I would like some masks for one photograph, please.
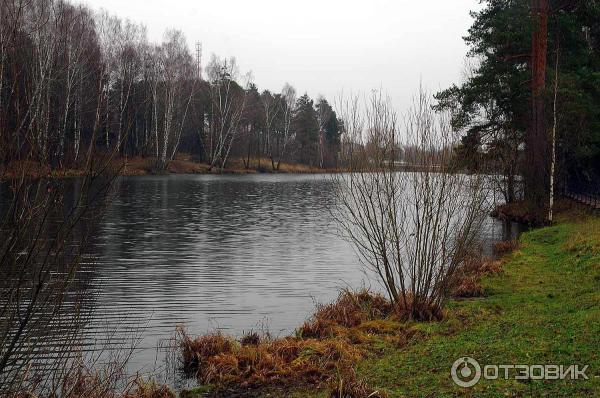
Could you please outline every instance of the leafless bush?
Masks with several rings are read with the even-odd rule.
[[[375,91],[361,110],[357,100],[348,101],[349,106],[340,112],[351,142],[351,151],[347,150],[345,162],[351,172],[333,176],[337,189],[337,202],[332,210],[344,235],[354,246],[366,266],[378,276],[390,298],[411,319],[428,319],[440,316],[444,302],[451,292],[450,283],[460,266],[466,259],[471,248],[476,245],[486,211],[487,193],[483,176],[457,173],[450,165],[456,142],[446,115],[433,112],[428,95],[422,91],[416,98],[401,127],[388,98]]]
[[[86,282],[77,279],[77,271],[89,236],[96,226],[105,205],[115,171],[99,161],[100,169],[91,168],[88,175],[78,181],[54,180],[41,180],[33,181],[23,178],[3,183],[10,190],[2,193],[8,201],[5,208],[0,209],[1,218],[0,225],[0,391],[10,393],[16,390],[56,389],[64,374],[70,367],[73,352],[80,343],[82,328],[89,314],[89,303],[93,298],[84,296],[80,290]]]
[[[14,126],[14,130],[0,129],[5,134],[0,152],[0,301],[0,394],[7,397],[25,390],[55,394],[73,373],[77,349],[81,347],[82,334],[93,298],[81,293],[86,281],[78,278],[78,269],[88,241],[104,211],[114,179],[120,167],[113,159],[118,150],[118,145],[99,154],[96,147],[100,137],[102,112],[107,96],[105,72],[107,66],[98,61],[92,30],[92,15],[87,9],[52,0],[1,2],[0,50],[0,127]],[[73,125],[75,145],[74,157],[79,159],[86,175],[76,180],[50,179],[34,180],[26,177],[37,174],[35,168],[48,159],[62,159],[66,149],[67,125]],[[21,79],[27,94],[19,99],[19,112],[8,106],[14,99],[12,92],[2,91],[8,60],[15,79]],[[5,164],[12,159],[21,160],[22,168],[16,178],[8,180]],[[64,109],[53,115],[51,110],[57,99],[64,97]],[[18,51],[29,46],[35,48],[28,56],[21,58]],[[57,58],[63,56],[67,61],[64,71],[57,67]],[[51,90],[64,83],[64,96]],[[80,138],[84,128],[87,140]],[[128,134],[119,132],[119,139]],[[86,122],[82,128],[83,114]]]
[[[107,202],[111,186],[119,168],[112,160],[115,152],[100,156],[94,148],[100,127],[100,110],[104,99],[100,94],[93,105],[95,118],[88,146],[81,158],[86,170],[85,176],[77,180],[48,179],[34,180],[25,177],[36,173],[26,167],[36,168],[39,155],[36,146],[30,146],[30,152],[22,158],[24,166],[19,177],[7,181],[4,168],[0,169],[0,309],[0,392],[9,396],[20,391],[42,390],[48,393],[56,392],[74,362],[73,353],[81,342],[81,332],[87,318],[91,297],[85,297],[80,290],[85,281],[77,280],[77,271],[89,237],[96,227]],[[44,115],[37,110],[38,105],[34,98],[29,98],[25,105],[28,112],[16,115],[19,125],[35,126],[44,124]],[[99,85],[102,78],[97,75]]]

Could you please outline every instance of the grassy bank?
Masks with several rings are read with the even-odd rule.
[[[160,174],[242,174],[265,173],[324,173],[335,172],[335,169],[323,169],[302,164],[282,162],[277,170],[273,170],[270,160],[266,158],[252,158],[246,167],[242,159],[233,158],[228,162],[228,166],[222,170],[218,167],[210,168],[208,164],[197,161],[188,156],[180,155],[169,163],[166,170],[162,171],[156,169],[156,159],[152,157],[117,158],[111,161],[113,167],[120,170],[120,174],[126,176],[134,176]],[[85,165],[53,168],[48,165],[44,165],[31,161],[13,161],[0,171],[0,178],[8,179],[20,177],[24,173],[27,178],[63,178],[83,176],[86,172]]]
[[[372,386],[384,388],[392,396],[402,397],[445,396],[512,397],[553,397],[598,396],[600,387],[600,363],[600,218],[590,215],[582,217],[568,211],[561,216],[557,225],[525,233],[522,238],[520,248],[505,259],[502,274],[484,278],[485,298],[453,302],[449,310],[455,314],[446,321],[421,326],[430,337],[401,350],[386,347],[381,357],[361,362],[356,369]],[[482,380],[472,389],[463,389],[454,385],[449,374],[452,363],[462,356],[469,356],[484,364],[572,364],[589,365],[588,375],[591,380],[565,381],[494,381]],[[459,330],[453,330],[453,323]]]
[[[254,391],[251,395],[266,396],[340,396],[335,385],[341,385],[347,396],[360,396],[344,386],[352,382],[354,391],[379,391],[379,396],[402,397],[443,397],[466,396],[489,397],[563,397],[598,396],[600,387],[600,356],[600,217],[570,210],[560,215],[557,225],[525,233],[518,248],[502,260],[502,271],[485,276],[481,282],[484,297],[454,300],[450,303],[444,321],[423,323],[405,322],[391,317],[358,319],[345,326],[336,321],[331,325],[306,324],[300,329],[312,339],[310,344],[332,344],[328,339],[335,339],[339,351],[357,350],[350,369],[340,365],[328,382],[317,387],[287,387]],[[589,365],[587,372],[588,380],[549,381],[481,380],[475,387],[467,389],[456,386],[449,375],[454,360],[465,356],[471,357],[483,364],[524,364]],[[273,351],[259,349],[244,367],[235,368],[234,374],[244,378],[239,369],[251,372],[260,362],[260,355],[273,356]],[[309,354],[317,368],[322,363],[332,368],[331,357],[320,363],[313,346]],[[290,363],[297,365],[298,359],[292,359]],[[249,396],[248,391],[239,396]]]

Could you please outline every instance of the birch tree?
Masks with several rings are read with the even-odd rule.
[[[55,155],[62,164],[64,160],[67,141],[70,137],[70,132],[73,131],[74,154],[75,160],[78,156],[81,138],[81,124],[83,79],[89,80],[89,66],[90,60],[89,43],[94,42],[93,18],[90,12],[82,6],[74,7],[64,3],[59,3],[59,9],[62,16],[60,23],[58,36],[59,50],[63,60],[61,73],[62,77],[61,83],[64,101],[58,134],[58,141],[55,151]]]
[[[156,166],[160,169],[166,169],[169,161],[173,159],[176,153],[192,99],[194,87],[190,83],[194,78],[194,71],[193,62],[184,37],[180,31],[171,30],[166,33],[164,43],[155,49],[155,64],[153,88],[155,144],[158,162]]]
[[[295,139],[292,129],[292,123],[296,100],[296,90],[286,82],[279,97],[281,110],[279,113],[281,114],[281,123],[277,125],[277,128],[274,132],[274,146],[271,152],[271,160],[275,170],[279,170],[281,162],[286,156],[288,154],[289,148]]]
[[[275,152],[279,144],[278,140],[279,136],[276,132],[277,128],[277,123],[281,118],[281,114],[284,109],[280,96],[274,96],[268,91],[266,91],[261,94],[260,99],[264,114],[265,134],[267,142],[267,149],[271,164],[272,169],[276,170],[274,151]]]
[[[211,103],[207,129],[203,142],[207,156],[210,170],[218,165],[221,169],[225,168],[232,146],[240,132],[240,123],[245,107],[246,91],[235,82],[239,75],[235,58],[222,59],[213,54],[211,60],[206,69],[210,85],[210,97]]]
[[[23,23],[24,29],[30,33],[30,38],[35,56],[29,59],[29,77],[26,81],[29,87],[26,92],[28,97],[26,101],[29,105],[26,111],[26,117],[21,119],[22,123],[17,129],[17,135],[23,128],[29,138],[29,142],[33,145],[37,157],[45,163],[48,159],[48,151],[51,111],[51,102],[52,84],[55,78],[56,68],[55,56],[58,44],[55,34],[58,22],[56,3],[52,0],[30,2],[24,14]]]

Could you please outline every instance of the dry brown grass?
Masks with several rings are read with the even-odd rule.
[[[481,284],[481,277],[478,275],[466,275],[461,279],[459,284],[454,288],[453,293],[453,297],[458,298],[465,298],[480,297],[484,296],[484,290]]]
[[[405,299],[400,299],[395,308],[395,313],[398,318],[405,321],[419,321],[423,322],[440,321],[445,317],[444,309],[440,306],[436,305],[429,300],[419,300],[415,302],[414,298],[410,293],[406,295]]]
[[[175,159],[169,162],[166,171],[162,171],[157,168],[157,160],[153,157],[140,157],[142,156],[119,158],[113,161],[124,164],[121,174],[123,175],[132,176],[154,174],[159,173],[190,174],[204,174],[209,173],[208,165],[193,160],[190,156],[184,155],[178,155]]]
[[[363,380],[357,378],[354,371],[343,376],[339,376],[337,381],[331,386],[330,398],[386,398],[387,394],[386,393],[372,388]]]
[[[307,165],[295,163],[281,163],[280,167],[278,171],[284,173],[314,173],[334,173],[339,172],[342,170],[333,168],[326,168],[324,169],[316,167],[312,167]]]
[[[134,384],[121,398],[177,398],[176,394],[168,387],[165,385],[160,384],[152,380],[150,382],[140,378],[137,378],[134,383]]]
[[[394,307],[386,298],[379,294],[375,294],[365,289],[355,292],[348,290],[342,290],[335,302],[325,305],[318,305],[315,314],[300,327],[297,331],[298,337],[311,338],[322,338],[331,337],[339,333],[340,327],[346,329],[355,327],[366,321],[385,318],[394,313]]]
[[[346,290],[341,292],[336,302],[328,305],[319,305],[314,315],[297,332],[295,336],[276,338],[251,333],[244,336],[238,341],[218,333],[191,338],[181,327],[178,331],[178,339],[186,370],[204,384],[210,384],[225,388],[263,388],[271,386],[287,386],[314,385],[327,387],[334,391],[342,391],[345,397],[369,396],[371,389],[366,395],[354,394],[369,390],[364,384],[355,380],[352,369],[355,363],[369,354],[367,345],[372,335],[379,335],[393,342],[405,343],[409,340],[403,333],[409,334],[400,322],[393,319],[394,313],[393,306],[383,296],[364,290],[353,292]]]
[[[195,339],[189,338],[182,330],[181,335],[181,344],[183,351],[191,352],[196,347],[202,349],[190,357],[194,360],[186,366],[203,384],[215,384],[220,386],[259,387],[276,384],[287,385],[294,383],[320,383],[328,381],[335,370],[349,368],[364,355],[360,349],[344,339],[329,339],[325,340],[309,339],[300,339],[293,337],[265,340],[255,345],[247,345],[235,344],[231,346],[223,340],[218,343],[212,342],[208,344],[211,348],[207,349],[205,335]]]
[[[247,168],[242,158],[231,158],[228,162],[226,172],[235,172],[242,173],[240,172],[253,173],[257,172],[266,173],[326,173],[339,171],[336,169],[322,169],[318,167],[311,167],[313,166],[298,163],[286,162],[281,162],[278,170],[274,170],[270,159],[265,157],[260,158],[260,162],[258,157],[251,157]]]
[[[503,241],[496,243],[493,247],[493,251],[496,256],[502,256],[512,252],[516,250],[519,246],[519,241],[516,239],[510,239],[512,240]]]
[[[261,341],[261,337],[258,333],[254,332],[249,332],[244,334],[240,340],[240,344],[243,346],[255,346],[259,345]]]
[[[205,361],[209,358],[222,354],[227,354],[233,352],[236,342],[231,338],[220,333],[216,333],[200,336],[194,339],[188,336],[183,328],[178,328],[182,358],[186,371],[193,371],[203,366]]]
[[[27,160],[22,161],[13,161],[5,166],[0,166],[0,175],[2,179],[16,179],[24,176],[25,178],[34,179],[55,177],[56,178],[81,176],[85,174],[85,171],[75,168],[61,168],[51,169],[49,165],[43,165],[38,162]]]
[[[125,375],[122,364],[112,363],[96,369],[90,369],[81,364],[76,364],[62,375],[56,386],[51,386],[38,392],[24,391],[13,394],[6,395],[6,398],[130,398],[176,398],[176,394],[167,386],[151,380],[147,380],[140,377],[130,377]]]
[[[483,276],[502,272],[501,265],[501,261],[495,261],[476,255],[472,255],[457,271],[454,278],[451,297],[460,298],[465,298],[480,297],[484,296],[485,292],[481,282]]]
[[[310,386],[311,390],[325,388],[332,397],[358,398],[371,397],[385,397],[384,393],[374,390],[355,376],[354,365],[362,359],[380,354],[383,346],[401,348],[423,337],[422,331],[412,322],[405,322],[401,310],[380,294],[365,289],[357,291],[343,290],[332,304],[318,305],[313,316],[304,323],[293,336],[277,338],[252,332],[244,335],[239,340],[217,333],[191,338],[183,328],[178,329],[178,339],[185,367],[189,375],[197,378],[201,384],[215,386],[214,395],[238,393],[242,396],[251,396],[250,391],[263,393],[275,388],[283,391]]]

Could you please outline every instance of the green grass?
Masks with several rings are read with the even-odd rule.
[[[409,346],[399,349],[388,347],[381,356],[357,364],[357,371],[371,386],[386,391],[392,397],[449,397],[462,396],[485,397],[593,397],[600,396],[600,371],[600,219],[590,216],[579,222],[564,220],[557,225],[523,234],[521,248],[506,258],[503,273],[483,280],[488,295],[484,298],[449,303],[449,318],[443,322],[419,325],[428,336]],[[484,364],[524,364],[589,365],[587,372],[589,380],[561,381],[481,380],[475,387],[468,389],[455,386],[450,376],[450,369],[454,361],[463,356],[469,356]]]

